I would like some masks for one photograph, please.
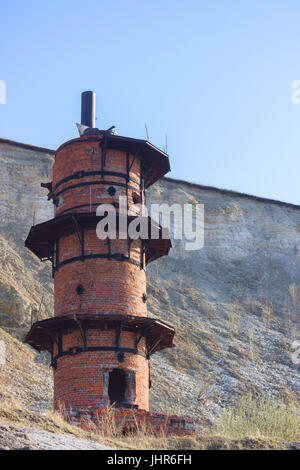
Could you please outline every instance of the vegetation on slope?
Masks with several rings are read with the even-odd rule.
[[[4,331],[0,329],[0,341],[4,342],[6,347],[6,359],[5,364],[0,366],[0,424],[1,432],[0,447],[15,448],[13,436],[20,431],[25,437],[27,428],[38,429],[54,433],[59,433],[90,440],[118,449],[272,449],[281,449],[294,448],[296,444],[292,444],[288,441],[296,440],[296,421],[293,417],[293,410],[300,411],[296,404],[290,403],[286,408],[286,413],[282,410],[279,418],[273,422],[271,418],[273,411],[277,409],[273,402],[258,402],[261,406],[252,398],[247,397],[238,404],[236,409],[224,412],[216,428],[207,428],[205,433],[199,433],[193,438],[165,437],[163,429],[160,436],[154,436],[150,429],[139,428],[137,434],[122,436],[117,432],[112,419],[108,419],[105,426],[98,430],[92,423],[85,422],[85,431],[66,422],[61,415],[52,412],[52,377],[51,370],[46,363],[38,362],[41,358],[28,346],[23,344]],[[279,424],[278,430],[269,426],[259,427],[259,433],[250,419],[251,427],[243,417],[255,416],[254,423],[260,423],[267,417],[267,423]],[[235,417],[229,420],[228,416]],[[247,411],[243,413],[245,406]]]
[[[291,400],[286,402],[281,399],[275,399],[267,395],[263,395],[256,397],[250,393],[240,399],[238,403],[234,406],[227,407],[223,412],[219,418],[217,424],[214,428],[215,432],[219,435],[223,435],[230,438],[241,438],[249,436],[258,437],[281,438],[285,440],[296,441],[300,439],[300,407],[297,402]]]

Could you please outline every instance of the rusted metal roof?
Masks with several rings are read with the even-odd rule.
[[[98,216],[94,213],[73,213],[60,216],[39,224],[32,226],[25,242],[25,246],[31,250],[34,254],[42,260],[46,260],[51,258],[53,249],[53,244],[58,237],[64,236],[76,232],[76,224],[80,227],[85,227],[96,228],[97,223],[101,220],[102,216]],[[149,217],[147,217],[148,231],[151,237],[151,228],[154,227],[158,230],[159,239],[147,239],[145,248],[146,260],[146,264],[162,256],[167,255],[171,247],[171,242],[169,238],[162,238],[162,227],[155,222]],[[127,216],[128,223],[136,218],[133,216]],[[117,213],[117,225],[119,219]]]
[[[100,142],[105,138],[106,148],[130,152],[143,162],[143,176],[146,189],[147,188],[157,181],[170,171],[169,155],[146,140],[132,138],[116,135],[109,133],[105,133],[105,131],[99,131],[99,135],[83,136],[82,137],[70,140],[64,143],[57,149],[56,154],[63,148],[79,141]]]

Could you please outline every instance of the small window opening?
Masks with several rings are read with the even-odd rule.
[[[141,198],[139,194],[135,192],[133,192],[132,195],[133,203],[136,204],[140,203],[141,202]]]
[[[124,371],[120,369],[113,369],[109,374],[109,379],[108,392],[110,403],[118,405],[122,404],[125,400],[126,384],[126,375]]]

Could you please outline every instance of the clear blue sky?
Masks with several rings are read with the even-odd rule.
[[[63,142],[77,136],[75,122],[80,120],[80,92],[91,89],[97,92],[97,128],[107,128],[115,124],[119,134],[144,139],[146,122],[152,144],[164,147],[166,131],[172,170],[168,176],[300,204],[300,105],[291,104],[292,82],[300,78],[300,0],[153,0],[149,1],[139,0],[59,0],[2,0],[0,8],[0,79],[5,81],[7,89],[6,105],[0,105],[0,137],[56,149]]]

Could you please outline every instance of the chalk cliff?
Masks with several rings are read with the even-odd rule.
[[[155,355],[152,360],[152,401],[157,411],[169,409],[190,416],[203,423],[214,421],[223,405],[235,401],[238,395],[250,391],[266,391],[278,394],[299,394],[299,383],[296,379],[297,367],[291,360],[291,346],[299,333],[300,255],[300,207],[166,178],[149,189],[147,196],[148,203],[182,203],[204,204],[204,247],[197,251],[185,251],[185,240],[175,240],[169,256],[152,263],[148,268],[148,314],[166,321],[176,326],[175,348]],[[41,263],[23,245],[31,225],[51,218],[53,214],[52,203],[47,200],[47,190],[40,187],[40,183],[50,181],[54,151],[0,139],[0,251],[0,327],[21,339],[30,325],[31,317],[43,318],[53,316],[53,287],[50,262]]]

